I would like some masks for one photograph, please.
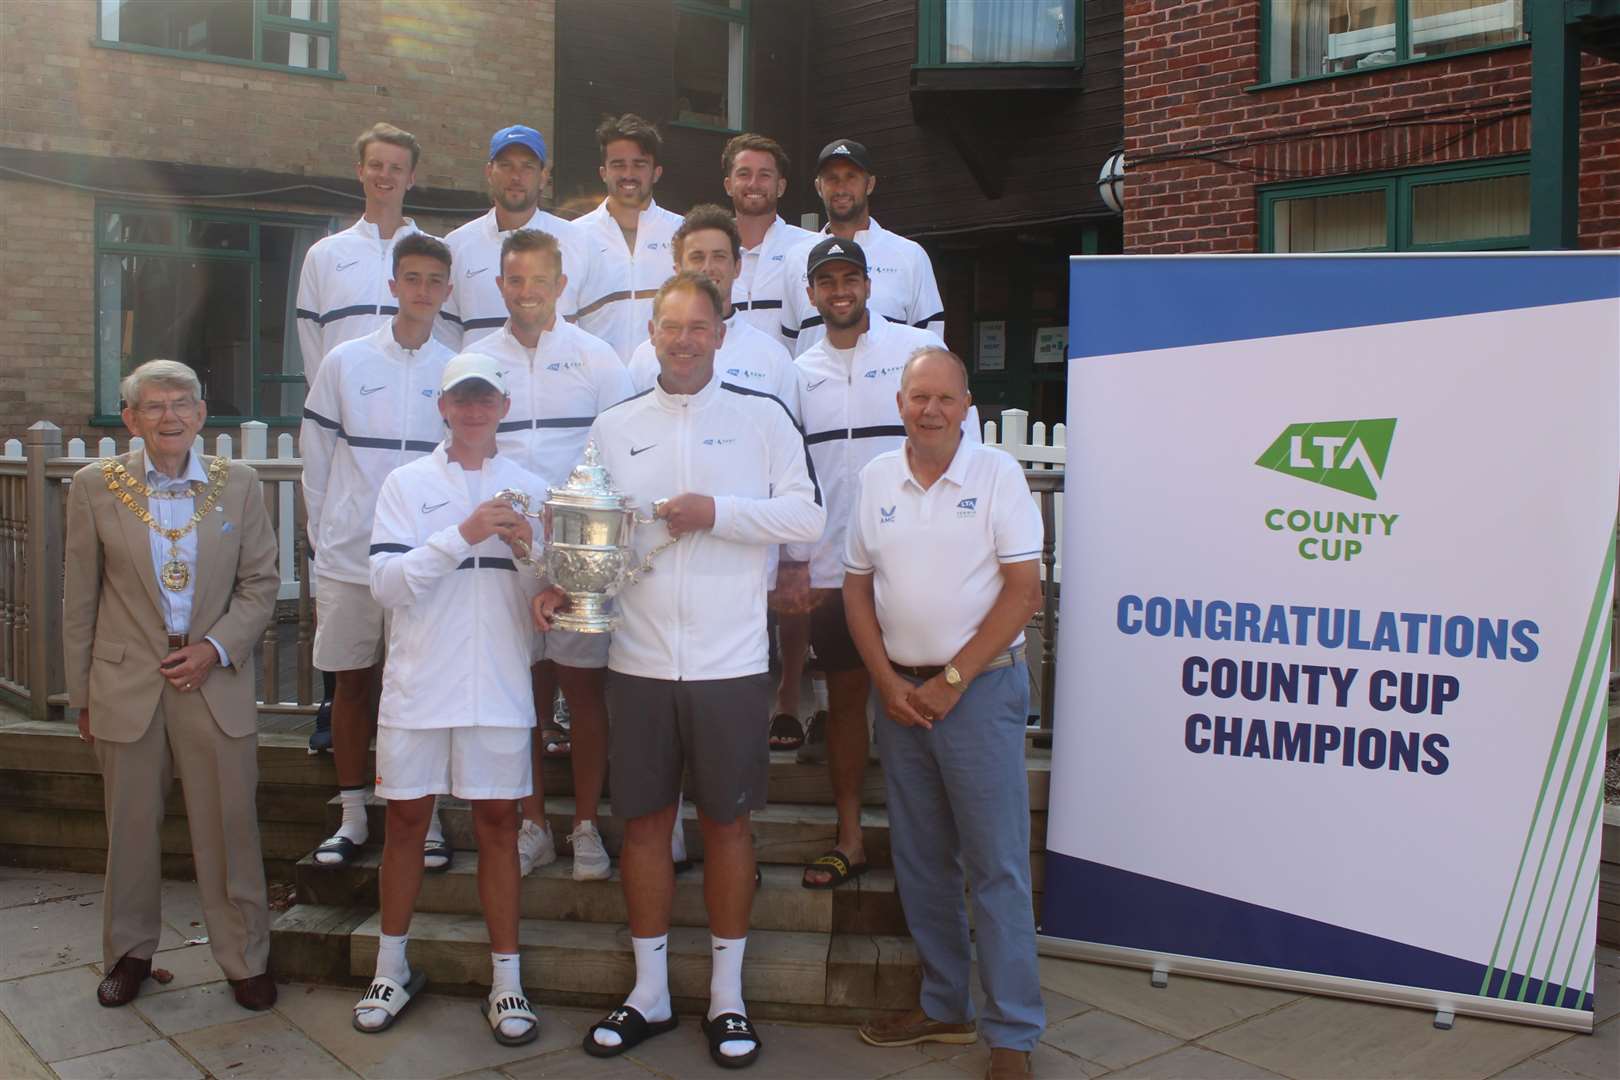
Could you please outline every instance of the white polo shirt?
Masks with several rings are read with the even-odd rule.
[[[744,320],[741,312],[735,311],[726,320],[726,337],[714,360],[714,373],[724,382],[769,394],[782,402],[797,423],[798,417],[797,373],[792,356],[774,335],[762,332]],[[661,370],[655,349],[650,339],[638,345],[629,364],[629,374],[634,391],[638,393],[652,388]]]
[[[854,239],[866,255],[871,286],[868,310],[892,322],[925,329],[944,339],[944,309],[929,256],[918,243],[881,227],[875,219],[869,219],[869,227],[856,233]],[[821,317],[808,299],[806,269],[808,254],[814,244],[793,247],[784,262],[784,301],[780,330],[797,356],[802,354],[825,336]],[[832,234],[826,229],[812,238],[818,241]]]
[[[1041,514],[1018,462],[1004,451],[963,438],[947,471],[926,490],[914,478],[903,446],[875,457],[861,472],[855,507],[847,534],[843,565],[849,574],[874,574],[875,610],[890,661],[912,667],[947,664],[976,633],[1003,590],[1000,565],[1038,559],[1044,535]],[[1021,631],[1013,647],[1025,641]]]
[[[584,330],[610,344],[623,363],[628,363],[636,346],[647,339],[653,298],[664,281],[674,274],[672,236],[684,219],[652,202],[640,213],[634,243],[630,246],[604,202],[572,223],[586,254],[587,268],[579,285],[577,310],[557,309]]]
[[[819,234],[788,223],[778,215],[756,247],[742,247],[738,278],[733,285],[732,299],[736,309],[753,326],[793,351],[793,341],[782,333],[782,313],[784,294],[784,268],[789,251],[812,246],[821,238]]]
[[[377,226],[362,216],[353,226],[315,242],[304,256],[296,302],[297,327],[306,385],[314,386],[321,362],[339,344],[360,337],[389,324],[399,308],[388,286],[393,276],[393,249],[401,239],[419,230],[413,220],[405,217],[392,237],[383,240]]]
[[[507,321],[508,313],[496,279],[501,275],[500,254],[503,241],[515,230],[498,230],[494,209],[452,231],[444,238],[452,253],[452,278],[454,287],[440,314],[434,335],[456,352],[464,351],[485,336],[493,333]],[[578,288],[586,270],[585,252],[570,222],[538,209],[521,228],[543,231],[557,238],[562,256],[562,269],[567,281],[556,307],[559,314],[572,314],[578,307]]]

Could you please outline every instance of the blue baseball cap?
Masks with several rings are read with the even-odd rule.
[[[489,160],[493,160],[503,149],[515,145],[521,145],[531,150],[543,164],[548,160],[546,145],[540,133],[531,127],[519,124],[510,126],[496,132],[490,140]]]

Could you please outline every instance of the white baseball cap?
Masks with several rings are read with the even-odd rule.
[[[494,357],[479,352],[465,352],[454,357],[446,364],[441,385],[441,392],[447,392],[463,382],[475,379],[485,381],[505,395],[509,394],[500,366]]]

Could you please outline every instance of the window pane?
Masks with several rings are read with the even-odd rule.
[[[101,0],[101,32],[103,39],[197,53],[246,59],[253,59],[253,4],[237,0]]]
[[[1270,7],[1270,79],[1280,80],[1358,70],[1396,61],[1395,0],[1272,0]]]
[[[1074,29],[1074,0],[947,0],[945,11],[946,61],[952,63],[1049,62],[1072,61],[1076,56]]]
[[[267,14],[285,18],[330,23],[333,16],[331,0],[267,0]]]
[[[1410,0],[1412,20],[1410,44],[1412,57],[1432,56],[1524,40],[1522,0]]]
[[[197,218],[186,218],[185,223],[185,245],[190,248],[246,252],[250,250],[251,240],[251,226],[244,222],[215,221]]]
[[[1387,246],[1387,193],[1381,189],[1372,191],[1279,200],[1273,204],[1273,250],[1279,252],[1329,252],[1381,248]]]
[[[298,279],[304,257],[311,245],[323,235],[323,230],[313,227],[265,224],[259,230],[260,255],[259,336],[260,414],[266,416],[301,416],[305,386],[301,380],[287,383],[265,380],[264,376],[279,375],[300,376],[304,370],[296,328],[296,298]]]
[[[742,96],[743,26],[734,22],[676,11],[675,76],[675,120],[735,129],[741,128]]]
[[[1529,236],[1529,175],[1518,175],[1415,186],[1412,191],[1413,245],[1453,243]]]
[[[106,213],[103,218],[102,242],[108,244],[137,244],[171,246],[174,242],[174,220],[172,214],[157,212],[153,213],[120,211]]]
[[[298,33],[276,30],[264,30],[262,60],[267,63],[319,70],[331,70],[331,38],[326,35]]]

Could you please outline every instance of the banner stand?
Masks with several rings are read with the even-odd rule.
[[[1308,972],[1163,953],[1088,942],[1041,934],[1036,937],[1039,955],[1202,978],[1421,1009],[1436,1013],[1436,1027],[1450,1027],[1441,1021],[1447,1013],[1504,1021],[1533,1024],[1585,1034],[1593,1032],[1594,1014],[1588,1011],[1509,1001],[1475,995],[1450,995],[1420,988],[1316,974]]]

